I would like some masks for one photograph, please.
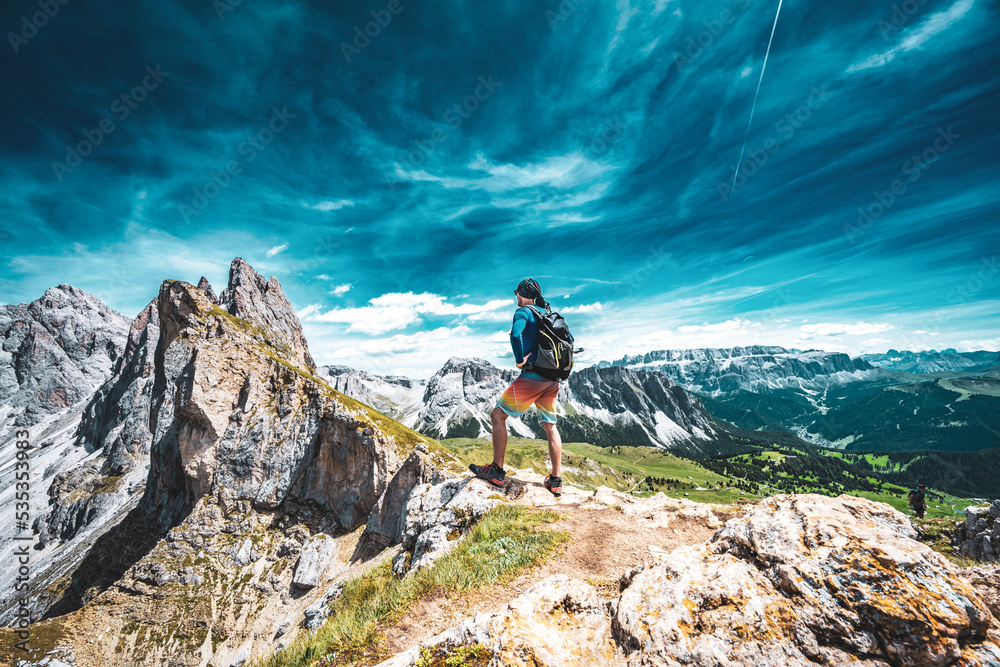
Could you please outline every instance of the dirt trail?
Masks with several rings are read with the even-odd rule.
[[[523,482],[523,492],[514,502],[561,513],[563,519],[542,529],[566,531],[571,537],[552,558],[506,585],[491,586],[466,594],[434,594],[422,600],[398,623],[385,631],[388,654],[396,654],[421,643],[480,611],[493,611],[501,608],[539,581],[556,574],[565,574],[592,584],[607,599],[617,594],[617,580],[630,568],[656,559],[678,547],[706,543],[725,520],[736,516],[717,507],[670,499],[662,495],[649,499],[634,498],[620,492],[603,489],[597,494],[566,487],[563,497],[556,500],[541,484],[541,476],[518,470],[517,475]]]

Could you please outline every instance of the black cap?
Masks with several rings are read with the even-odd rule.
[[[515,293],[525,298],[534,300],[542,295],[540,285],[533,278],[526,278],[520,281],[515,291]]]

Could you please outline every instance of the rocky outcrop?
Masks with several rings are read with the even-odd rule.
[[[293,307],[285,296],[277,279],[273,277],[265,279],[241,258],[237,258],[231,263],[228,285],[218,299],[218,304],[230,314],[254,325],[256,329],[252,332],[260,342],[282,350],[290,355],[298,365],[314,371],[315,364],[309,352],[300,322]],[[201,290],[209,302],[215,304],[215,296],[209,285],[209,290]]]
[[[426,453],[419,451],[423,446],[418,446],[418,450],[411,453],[392,479],[369,515],[365,530],[360,539],[353,560],[367,560],[386,548],[400,543],[406,527],[408,504],[415,488],[440,484],[447,478],[451,476],[437,468]]]
[[[337,551],[337,543],[333,538],[325,534],[321,533],[311,537],[302,547],[296,565],[292,583],[302,588],[314,588],[323,581],[325,573]]]
[[[958,523],[954,535],[957,554],[974,559],[990,562],[1000,561],[1000,499],[989,505],[967,507],[964,512],[966,521]]]
[[[89,447],[104,447],[108,453],[104,466],[93,465],[63,479],[53,493],[53,508],[42,534],[46,543],[66,539],[95,516],[125,507],[133,491],[144,494],[133,512],[86,551],[62,597],[48,613],[65,614],[85,603],[98,591],[116,582],[133,564],[145,562],[149,552],[173,529],[198,530],[185,519],[202,498],[219,494],[225,504],[245,503],[249,512],[283,512],[306,518],[315,529],[335,536],[362,526],[403,460],[421,438],[374,411],[337,393],[312,372],[310,355],[294,313],[275,279],[265,280],[238,258],[230,269],[230,282],[215,305],[208,290],[180,281],[165,281],[156,300],[134,322],[121,364],[89,406],[82,434]],[[264,552],[243,541],[225,548],[239,565],[256,562]],[[316,576],[298,582],[305,587],[318,585]],[[381,430],[389,424],[392,436]]]
[[[918,541],[906,517],[886,505],[848,496],[779,496],[759,502],[746,516],[730,520],[706,545],[683,547],[623,575],[618,597],[603,604],[589,585],[559,577],[544,580],[499,612],[480,614],[383,664],[387,667],[411,667],[425,655],[444,655],[461,646],[482,645],[493,665],[571,665],[582,664],[691,666],[750,665],[767,667],[843,665],[935,667],[1000,664],[1000,623],[951,562]]]
[[[913,539],[917,535],[904,516],[885,505],[842,495],[839,499],[808,495],[775,497],[761,502],[744,518],[729,521],[707,547],[677,549],[666,567],[651,567],[624,577],[625,589],[615,608],[615,626],[620,642],[652,663],[685,662],[699,666],[726,660],[758,665],[844,664],[856,659],[874,664],[944,666],[963,660],[968,664],[988,664],[989,659],[1000,660],[998,625],[973,589],[957,576],[957,569],[943,557]]]
[[[404,526],[401,537],[401,550],[393,560],[393,570],[398,576],[428,566],[457,545],[457,540],[481,517],[503,499],[495,490],[489,489],[483,481],[468,477],[446,481],[437,485],[427,484],[414,490],[406,506]]]

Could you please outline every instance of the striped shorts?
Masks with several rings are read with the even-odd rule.
[[[559,382],[547,380],[534,380],[519,376],[502,394],[497,404],[506,414],[515,418],[519,417],[534,404],[539,412],[539,422],[555,424],[557,420],[555,407],[559,386]]]

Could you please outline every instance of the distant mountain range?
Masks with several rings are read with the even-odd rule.
[[[699,400],[661,374],[622,368],[587,368],[573,374],[561,389],[557,405],[563,437],[602,445],[642,444],[695,452],[702,450],[700,442],[711,440],[717,435],[711,419]],[[342,366],[322,367],[318,370],[335,388],[369,404],[411,428],[436,438],[488,437],[492,429],[489,415],[503,390],[518,376],[516,371],[499,369],[485,360],[452,358],[426,382],[360,372]],[[537,413],[533,410],[519,419],[507,419],[513,434],[538,438],[542,432],[536,421]]]
[[[1000,447],[1000,352],[983,351],[959,353],[954,350],[915,352],[891,350],[885,354],[872,354],[854,358],[841,353],[791,350],[779,347],[756,346],[721,349],[661,350],[600,365],[657,370],[700,396],[711,415],[747,429],[786,429],[815,444],[858,450],[893,451],[928,449],[963,451]]]
[[[649,444],[694,454],[707,450],[703,443],[721,435],[716,420],[750,430],[785,430],[814,444],[857,450],[897,451],[930,449],[964,451],[1000,446],[1000,394],[997,390],[996,352],[897,352],[854,358],[842,353],[815,350],[797,351],[771,345],[715,349],[660,350],[607,362],[573,373],[560,392],[559,409],[563,437],[600,444]],[[427,381],[369,374],[344,367],[321,367],[332,384],[349,395],[374,406],[420,432],[436,437],[487,437],[490,431],[489,413],[503,389],[517,376],[515,370],[498,368],[483,360],[453,359]],[[534,417],[508,421],[515,435],[540,436]],[[905,365],[907,373],[881,367],[879,363]]]
[[[940,351],[934,350],[918,352],[890,350],[883,354],[864,354],[859,357],[874,366],[894,371],[918,374],[929,374],[950,371],[975,372],[1000,367],[1000,352],[988,351],[958,352],[952,348]]]

